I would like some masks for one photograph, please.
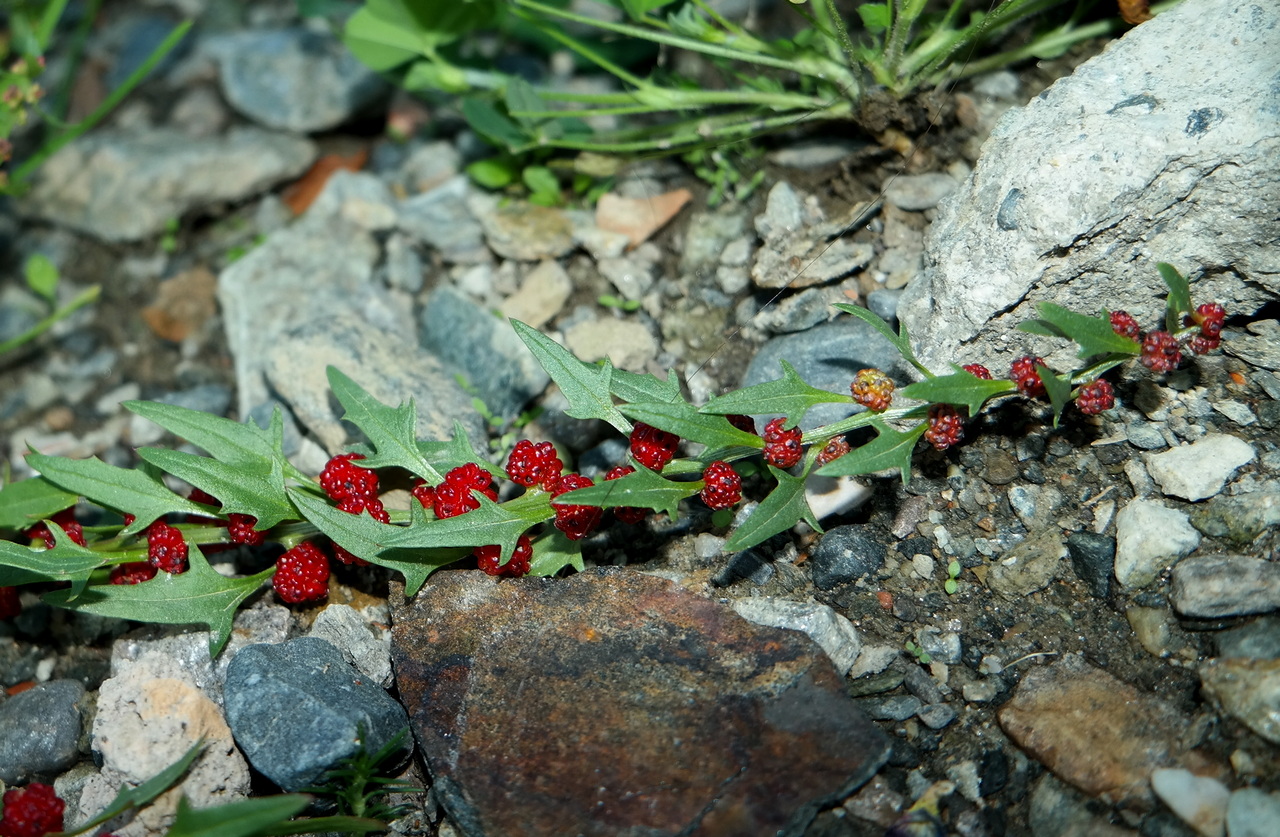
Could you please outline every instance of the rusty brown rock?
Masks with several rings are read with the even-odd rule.
[[[565,579],[497,580],[476,571],[439,571],[412,601],[394,601],[393,657],[399,689],[439,795],[454,822],[467,836],[552,837],[559,835],[799,835],[818,808],[846,796],[874,775],[889,753],[888,738],[853,706],[830,662],[816,645],[800,633],[749,624],[728,608],[665,580],[625,570],[596,569]]]
[[[1050,666],[1030,672],[1023,679],[1011,700],[998,712],[999,723],[1012,740],[1061,779],[1091,795],[1115,804],[1133,804],[1143,808],[1150,804],[1149,774],[1158,767],[1182,767],[1201,775],[1225,776],[1223,766],[1188,748],[1179,738],[1193,721],[1168,704],[1084,663],[1079,657],[1070,656]]]
[[[201,266],[191,269],[159,283],[157,296],[154,303],[143,308],[140,312],[143,319],[155,334],[166,340],[180,342],[204,327],[205,323],[217,313],[215,297],[216,277],[206,268]]]

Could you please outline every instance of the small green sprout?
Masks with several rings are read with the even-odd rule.
[[[958,560],[953,560],[947,565],[948,577],[944,584],[944,590],[949,595],[955,595],[958,591],[958,584],[957,580],[962,571],[962,566]]]

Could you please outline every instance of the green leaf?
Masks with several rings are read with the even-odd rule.
[[[629,18],[634,21],[639,21],[649,13],[657,9],[670,5],[677,0],[621,0],[621,6],[626,12]]]
[[[1043,320],[1062,331],[1066,336],[1080,346],[1079,357],[1086,358],[1101,354],[1116,354],[1139,355],[1142,347],[1138,341],[1118,334],[1113,329],[1108,315],[1093,317],[1080,314],[1050,302],[1041,302],[1036,306]]]
[[[65,491],[41,477],[34,477],[6,485],[0,492],[0,530],[23,530],[60,511],[74,506],[78,498],[76,494]]]
[[[1054,410],[1053,426],[1057,428],[1062,413],[1071,399],[1071,384],[1069,376],[1059,376],[1045,366],[1037,364],[1036,369],[1039,374]]]
[[[901,390],[902,397],[936,403],[968,406],[970,416],[976,416],[988,399],[1017,390],[1011,381],[1002,379],[986,380],[961,369],[954,373],[911,384]]]
[[[580,542],[568,539],[560,530],[553,528],[533,542],[533,555],[528,576],[545,577],[553,576],[566,566],[572,567],[579,572],[585,571]]]
[[[63,835],[72,835],[89,831],[132,808],[139,808],[147,804],[176,784],[203,750],[204,743],[203,739],[195,744],[177,761],[150,779],[135,787],[122,784],[118,793],[111,803],[93,819],[80,825],[76,829],[62,832]]]
[[[499,477],[505,477],[505,473],[479,455],[475,450],[465,429],[459,421],[455,420],[452,437],[448,440],[419,440],[416,444],[421,455],[438,471],[443,473],[467,463],[477,464]]]
[[[521,152],[530,146],[532,138],[521,126],[501,112],[496,106],[484,99],[472,96],[464,99],[462,105],[462,113],[467,122],[476,133],[497,147],[504,148],[513,154]]]
[[[198,547],[191,545],[189,553],[189,570],[180,574],[158,573],[154,579],[135,585],[90,585],[76,598],[71,590],[57,590],[44,594],[44,601],[55,606],[106,616],[157,624],[204,624],[211,630],[210,655],[215,658],[229,639],[234,616],[240,604],[270,578],[275,568],[245,578],[226,578],[211,568]]]
[[[264,833],[264,828],[288,821],[306,808],[312,798],[304,794],[289,794],[247,799],[207,808],[194,809],[184,796],[179,801],[175,820],[167,832],[167,837],[253,837]]]
[[[251,515],[257,518],[256,528],[261,531],[268,530],[282,520],[296,518],[296,513],[285,492],[283,472],[279,463],[274,461],[255,466],[244,464],[230,464],[214,459],[185,452],[158,448],[141,448],[137,452],[143,460],[201,489],[221,501],[221,511],[225,514],[237,513]]]
[[[872,326],[890,342],[904,359],[910,363],[927,378],[932,377],[933,373],[922,365],[915,357],[911,345],[905,322],[900,321],[900,331],[896,335],[892,330],[887,322],[876,314],[865,307],[847,303],[835,303],[833,307],[858,318]]]
[[[83,589],[93,570],[103,565],[106,555],[79,546],[71,541],[56,523],[50,523],[50,529],[55,535],[55,547],[51,549],[36,549],[0,539],[0,586],[11,586],[48,581],[68,581],[72,583],[72,593],[77,594]]]
[[[629,435],[633,426],[614,405],[610,392],[613,367],[607,360],[603,366],[584,363],[560,345],[525,323],[512,319],[511,323],[517,334],[534,355],[538,362],[559,387],[570,405],[565,414],[578,419],[601,419],[612,425],[624,435]]]
[[[59,279],[57,268],[49,258],[38,252],[28,257],[24,265],[24,273],[27,285],[34,292],[50,303],[56,303],[56,291]]]
[[[568,492],[556,498],[556,502],[595,506],[604,508],[625,507],[647,508],[667,512],[674,520],[677,516],[680,501],[701,491],[702,483],[694,481],[672,481],[640,465],[635,472],[615,480],[607,480],[593,486]]]
[[[905,432],[894,431],[882,422],[873,422],[878,435],[876,439],[859,447],[818,469],[817,474],[824,476],[849,476],[874,473],[891,468],[899,470],[904,484],[909,481],[911,458],[917,441],[927,428],[927,424],[922,423]]]
[[[786,416],[788,425],[793,426],[801,420],[806,412],[815,405],[827,403],[852,403],[852,396],[834,393],[807,385],[787,360],[781,360],[783,378],[737,390],[715,398],[701,408],[701,412],[720,415],[740,414],[755,415],[782,414]],[[756,437],[755,447],[760,447],[764,444]]]
[[[345,24],[342,38],[345,45],[356,58],[371,69],[381,72],[392,69],[423,54],[426,45],[415,33],[412,27],[401,26],[377,16],[367,4],[352,14]]]
[[[513,159],[505,157],[491,157],[469,164],[464,170],[474,182],[487,189],[500,189],[514,182],[519,175],[519,169]]]
[[[501,546],[503,561],[511,554],[519,536],[531,527],[555,516],[544,493],[534,492],[499,505],[481,495],[476,494],[480,507],[459,516],[442,520],[433,520],[408,527],[397,527],[395,537],[386,545],[403,549],[436,549],[446,547],[475,547],[495,544]]]
[[[266,465],[271,461],[283,459],[282,455],[272,442],[274,428],[283,422],[278,407],[273,413],[270,428],[264,430],[251,423],[240,423],[220,416],[175,405],[146,401],[126,401],[122,405],[132,412],[164,428],[174,435],[202,449],[215,458],[229,464]]]
[[[121,468],[107,464],[97,459],[75,460],[33,453],[27,456],[28,463],[46,479],[65,490],[75,493],[107,508],[134,514],[137,519],[124,530],[123,534],[133,534],[142,530],[152,522],[166,514],[175,512],[201,514],[207,513],[207,508],[174,494],[157,479],[140,471]]]
[[[522,182],[534,196],[542,195],[554,198],[558,203],[561,191],[559,183],[554,173],[546,166],[527,166],[522,173]]]
[[[1065,339],[1070,339],[1066,332],[1054,325],[1044,320],[1038,319],[1031,319],[1020,322],[1015,329],[1028,333],[1044,336]]]
[[[542,112],[548,110],[549,106],[536,92],[532,85],[521,77],[512,77],[507,83],[504,95],[504,104],[509,115],[527,128],[530,128],[543,120],[520,116],[521,112]],[[531,191],[540,191],[530,186]]]
[[[737,552],[759,544],[776,534],[788,530],[803,518],[817,533],[822,530],[807,502],[804,492],[805,477],[796,477],[768,465],[770,471],[778,481],[778,485],[757,507],[742,525],[736,529],[722,547],[723,552]]]
[[[858,6],[857,10],[864,27],[873,34],[888,29],[892,21],[890,11],[887,4],[881,3],[868,3]]]
[[[611,394],[628,403],[657,402],[676,402],[681,400],[680,387],[674,370],[668,370],[666,379],[659,379],[655,375],[646,373],[642,374],[616,369],[611,376],[610,387]]]
[[[760,448],[764,445],[759,436],[735,428],[723,416],[702,412],[685,401],[652,403],[624,404],[617,408],[628,417],[676,435],[683,439],[700,443],[711,449],[742,446]]]
[[[1193,312],[1189,284],[1183,275],[1170,264],[1161,262],[1155,265],[1170,292],[1167,298],[1166,329],[1172,335],[1179,330],[1183,314]]]
[[[343,417],[362,431],[376,450],[360,463],[361,467],[374,468],[393,466],[401,467],[427,479],[433,485],[439,484],[443,477],[423,456],[416,442],[417,421],[416,408],[413,399],[394,408],[388,407],[370,395],[349,377],[333,366],[327,366],[326,371],[331,390],[345,409]]]

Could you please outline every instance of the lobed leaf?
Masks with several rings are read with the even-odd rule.
[[[618,409],[628,417],[711,448],[746,446],[761,448],[763,443],[759,436],[735,428],[723,416],[704,413],[686,402],[623,404]]]
[[[235,465],[265,465],[283,456],[272,443],[270,430],[264,430],[251,423],[242,423],[208,413],[174,405],[148,401],[127,401],[122,405],[132,412],[155,423],[177,436],[206,451],[209,455],[223,462]],[[278,407],[272,419],[273,426],[280,420]]]
[[[805,477],[796,477],[771,466],[767,467],[779,482],[772,492],[760,503],[743,524],[736,529],[722,547],[724,552],[737,552],[759,544],[776,534],[788,530],[801,520],[806,521],[817,533],[823,531],[808,504],[804,491]]]
[[[528,576],[545,577],[553,576],[565,567],[573,567],[577,572],[585,571],[585,565],[582,558],[580,542],[568,539],[560,530],[552,528],[537,539],[533,544],[534,551]]]
[[[667,378],[663,380],[651,374],[641,374],[615,369],[610,382],[610,390],[612,394],[627,403],[664,402],[676,402],[681,400],[680,388],[674,370],[668,370]]]
[[[360,463],[360,467],[373,468],[392,466],[401,467],[427,479],[434,486],[444,479],[423,455],[416,442],[417,422],[416,406],[412,398],[394,409],[380,402],[334,366],[328,366],[326,371],[331,390],[345,409],[343,417],[362,431],[375,449]]]
[[[922,365],[914,356],[905,322],[900,320],[899,331],[896,335],[887,322],[877,314],[864,307],[848,303],[837,303],[832,306],[839,310],[857,317],[875,328],[893,345],[900,355],[927,378],[931,378],[934,374]]]
[[[448,548],[463,548],[453,554],[451,561],[458,560],[477,546],[498,545],[501,549],[501,559],[504,563],[513,553],[518,537],[531,527],[554,516],[545,495],[537,491],[499,505],[480,494],[476,494],[480,507],[459,516],[442,520],[419,518],[410,527],[398,527],[388,546],[404,552],[422,550],[444,550]],[[443,565],[443,557],[447,554],[441,551],[441,558],[432,569]]]
[[[1171,264],[1160,262],[1156,266],[1169,291],[1167,299],[1166,322],[1165,330],[1174,335],[1181,326],[1181,319],[1183,314],[1193,312],[1189,285],[1184,276],[1175,268]]]
[[[1068,338],[1080,345],[1079,358],[1087,358],[1102,354],[1116,354],[1137,355],[1141,353],[1141,346],[1138,341],[1116,333],[1113,329],[1108,315],[1093,317],[1080,314],[1050,302],[1041,302],[1036,306],[1043,320],[1059,330]]]
[[[140,448],[137,452],[143,460],[197,487],[221,501],[221,511],[225,514],[238,513],[251,515],[257,518],[256,528],[264,532],[284,519],[294,519],[297,515],[285,492],[283,472],[279,461],[236,465],[185,452],[158,448]]]
[[[967,406],[970,416],[976,416],[988,399],[1017,391],[1012,381],[1000,379],[988,380],[980,378],[967,371],[960,369],[952,374],[910,384],[901,390],[902,397],[936,403],[942,403]]]
[[[786,416],[788,426],[795,426],[812,406],[827,403],[851,403],[851,396],[831,392],[813,387],[806,383],[786,360],[781,360],[783,378],[737,390],[715,398],[701,408],[701,412],[720,415],[739,414],[756,415],[781,414]],[[756,447],[763,447],[763,442],[756,436],[754,442],[737,442],[733,444],[752,444]]]
[[[592,486],[568,492],[556,498],[556,502],[595,506],[603,508],[628,507],[646,508],[667,512],[674,520],[678,515],[678,505],[680,501],[697,493],[702,487],[699,481],[672,481],[642,466],[638,466],[635,472],[615,480],[608,480]]]
[[[46,518],[75,505],[78,495],[63,490],[42,477],[34,477],[18,482],[10,483],[0,490],[0,530],[23,530]]]
[[[121,468],[107,464],[98,459],[75,460],[35,453],[27,455],[27,462],[51,483],[110,509],[135,514],[136,520],[123,530],[123,534],[134,534],[146,528],[150,523],[168,513],[183,513],[206,514],[207,508],[174,494],[158,479],[141,471]]]
[[[416,444],[421,455],[440,472],[445,473],[454,468],[467,463],[477,464],[498,476],[503,476],[502,472],[478,454],[475,450],[465,429],[459,421],[454,420],[453,435],[449,440],[442,441],[430,440],[419,440]]]
[[[613,404],[611,393],[613,366],[606,361],[602,367],[584,363],[567,350],[537,330],[513,318],[511,323],[517,334],[551,378],[555,381],[570,404],[566,414],[577,419],[601,419],[612,425],[624,435],[630,435],[632,426]]]
[[[895,431],[882,422],[874,422],[873,426],[877,432],[877,438],[855,449],[818,469],[817,474],[824,476],[849,476],[874,473],[892,468],[900,471],[904,485],[909,481],[911,458],[917,441],[927,428],[927,424],[922,423],[905,432]]]
[[[72,590],[56,590],[45,594],[43,600],[55,606],[106,616],[158,624],[204,624],[211,630],[210,655],[215,658],[229,639],[234,616],[241,603],[272,576],[274,568],[245,578],[227,578],[212,569],[198,547],[191,545],[189,553],[189,570],[181,574],[158,573],[154,579],[134,585],[91,585],[77,597]]]
[[[103,565],[106,556],[73,543],[56,523],[48,522],[55,537],[55,547],[51,549],[36,549],[8,541],[0,540],[0,586],[14,586],[39,582],[71,582],[73,594],[78,595],[88,581],[93,571]]]
[[[1059,424],[1062,413],[1071,399],[1071,382],[1069,376],[1059,376],[1045,366],[1037,365],[1036,369],[1041,379],[1054,410],[1053,425],[1055,429]]]
[[[1020,322],[1016,327],[1017,330],[1042,336],[1053,337],[1070,340],[1070,337],[1062,329],[1042,319],[1031,319]]]

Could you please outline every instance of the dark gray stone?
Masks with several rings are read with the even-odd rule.
[[[808,564],[811,568],[815,585],[821,590],[830,590],[840,584],[856,580],[874,573],[884,564],[886,550],[884,544],[865,534],[861,527],[854,525],[834,527],[824,535],[818,545],[811,553]]]
[[[409,726],[406,711],[369,677],[354,670],[331,643],[318,638],[304,637],[276,645],[261,644],[249,646],[240,651],[228,666],[224,695],[228,723],[237,743],[253,767],[287,791],[296,791],[315,783],[328,770],[363,747],[374,753]]]
[[[1216,618],[1269,612],[1280,608],[1280,565],[1262,558],[1239,555],[1210,555],[1185,559],[1173,567],[1171,597],[1174,608],[1184,615],[1201,618]]]
[[[1075,532],[1067,538],[1067,548],[1076,576],[1084,582],[1095,598],[1104,599],[1109,595],[1115,555],[1115,540],[1109,536],[1087,531]]]
[[[922,701],[918,698],[909,695],[905,696],[874,697],[862,698],[855,701],[859,708],[869,717],[875,720],[903,721],[917,714],[923,707]]]
[[[492,257],[484,241],[482,225],[472,215],[467,202],[471,190],[466,177],[458,176],[435,188],[405,200],[399,206],[398,221],[400,228],[410,236],[434,248],[445,262],[471,264],[488,262]]]
[[[9,699],[0,705],[0,781],[7,783],[25,783],[36,777],[50,779],[73,765],[79,757],[77,744],[82,732],[81,704],[85,696],[85,688],[79,681],[55,680],[39,684]]]
[[[1216,633],[1214,639],[1218,657],[1236,657],[1258,659],[1280,659],[1280,616],[1262,616],[1243,625]]]
[[[957,713],[949,704],[943,703],[925,705],[916,713],[923,723],[931,729],[935,730],[944,728],[956,718]]]

